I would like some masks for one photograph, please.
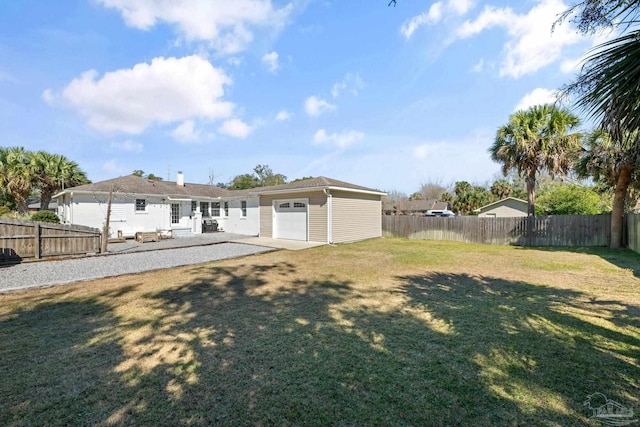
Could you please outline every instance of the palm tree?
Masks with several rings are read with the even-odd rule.
[[[624,201],[629,185],[637,179],[639,164],[635,154],[639,148],[638,137],[640,130],[640,30],[630,30],[638,25],[640,12],[640,0],[613,0],[601,1],[585,0],[571,7],[559,20],[565,19],[577,11],[578,28],[584,33],[592,32],[601,27],[623,27],[623,35],[595,47],[584,62],[580,74],[574,82],[563,89],[565,96],[577,96],[576,105],[586,111],[600,126],[606,132],[595,136],[594,145],[588,145],[588,155],[582,157],[585,164],[591,164],[591,171],[609,179],[611,185],[615,185],[614,202],[611,224],[612,228],[611,247],[620,247],[622,240],[622,225],[624,209]]]
[[[580,135],[576,133],[572,133],[579,124],[579,119],[566,109],[561,109],[551,105],[538,105],[526,110],[520,110],[510,116],[508,123],[498,129],[494,142],[489,150],[492,160],[502,163],[502,170],[505,176],[509,170],[514,169],[526,180],[529,216],[535,215],[535,191],[537,175],[542,171],[546,170],[551,176],[567,173],[579,147]]]
[[[14,199],[18,212],[25,216],[28,212],[28,198],[31,193],[35,179],[35,175],[32,160],[32,153],[26,150],[22,147],[11,147],[9,148],[0,148],[0,186],[6,194],[8,194]]]
[[[492,194],[500,200],[510,196],[513,190],[512,184],[505,179],[497,179],[492,185],[490,190]]]
[[[43,151],[39,151],[33,154],[34,167],[36,174],[36,185],[40,190],[40,203],[43,210],[47,209],[52,197],[56,192],[62,190],[63,186],[70,187],[84,184],[89,182],[84,171],[82,171],[77,163],[68,159],[64,155],[53,154]]]
[[[640,53],[640,29],[597,46],[585,62],[580,75],[575,82],[565,87],[564,92],[568,95],[577,95],[576,105],[581,108],[592,118],[599,122],[601,127],[609,132],[614,139],[621,141],[628,135],[640,130]]]
[[[602,129],[598,129],[588,135],[585,141],[585,147],[576,166],[577,173],[583,177],[591,176],[596,180],[614,188],[614,195],[611,224],[611,232],[610,247],[619,249],[622,245],[624,210],[625,202],[630,187],[639,182],[638,171],[640,171],[640,158],[638,133],[628,136],[621,144],[612,138],[610,134]]]

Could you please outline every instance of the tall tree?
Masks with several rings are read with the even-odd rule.
[[[490,190],[493,195],[499,200],[503,199],[510,196],[513,190],[513,186],[508,180],[504,179],[497,179],[492,185]]]
[[[226,188],[233,190],[238,190],[254,188],[259,186],[259,182],[257,181],[256,177],[251,174],[244,174],[237,176],[228,184]]]
[[[263,165],[259,164],[254,168],[254,172],[257,180],[260,186],[268,186],[284,184],[287,182],[287,177],[281,174],[274,174],[271,168],[267,165]]]
[[[234,177],[232,181],[228,183],[227,188],[232,189],[247,189],[257,187],[278,185],[287,183],[287,177],[281,174],[275,174],[268,165],[262,165],[258,164],[253,170],[254,174],[245,174]]]
[[[135,170],[132,172],[132,176],[133,175],[144,178],[150,180],[157,181],[161,181],[164,179],[163,178],[152,173],[147,174],[142,170]]]
[[[474,210],[489,203],[493,200],[492,194],[485,188],[481,186],[472,185],[466,181],[460,181],[455,183],[454,191],[455,195],[455,198],[453,202],[453,209],[460,215],[470,215],[474,214]]]
[[[0,186],[15,202],[16,208],[20,214],[25,215],[28,213],[28,198],[32,191],[35,180],[35,169],[32,160],[32,153],[26,150],[22,147],[12,147],[8,148],[0,148]]]
[[[32,160],[35,176],[35,186],[39,188],[41,209],[46,210],[54,193],[66,187],[71,187],[84,184],[89,183],[86,173],[81,169],[77,163],[68,159],[64,155],[53,154],[43,151],[33,153]]]
[[[446,192],[447,189],[441,184],[441,181],[428,181],[421,184],[419,192],[420,192],[424,200],[441,200],[442,194]]]
[[[585,146],[581,153],[576,169],[579,175],[584,177],[591,176],[597,181],[614,188],[614,196],[612,210],[610,247],[617,248],[622,246],[623,227],[625,202],[630,186],[639,184],[640,158],[640,145],[637,132],[628,136],[622,141],[615,140],[608,132],[599,129],[588,134],[585,140]]]
[[[640,130],[640,38],[640,32],[637,28],[640,16],[640,0],[585,0],[573,6],[561,16],[560,21],[574,15],[574,20],[582,33],[590,33],[601,27],[621,28],[621,35],[594,48],[584,62],[580,73],[574,82],[564,88],[565,95],[575,97],[576,105],[581,108],[606,131],[606,138],[602,135],[596,136],[595,145],[587,145],[587,153],[583,158],[584,162],[591,167],[590,173],[595,173],[615,184],[612,218],[612,234],[610,246],[616,248],[622,245],[622,228],[625,200],[629,186],[637,180],[639,163],[635,157],[639,148],[638,137]]]
[[[489,150],[492,160],[502,163],[502,170],[505,175],[512,169],[516,169],[519,175],[526,179],[526,184],[529,216],[535,215],[535,196],[536,180],[539,173],[546,170],[551,176],[566,174],[570,167],[580,145],[580,135],[574,131],[579,124],[579,119],[567,110],[558,108],[552,105],[538,105],[526,110],[520,110],[510,116],[507,124],[500,127],[497,131],[493,145]]]

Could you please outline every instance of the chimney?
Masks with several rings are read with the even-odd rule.
[[[178,171],[177,175],[177,179],[176,182],[177,186],[184,187],[184,176],[182,171]]]

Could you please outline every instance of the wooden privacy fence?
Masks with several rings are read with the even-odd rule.
[[[0,262],[15,262],[23,259],[70,255],[75,255],[100,252],[101,235],[98,229],[84,226],[55,224],[6,219],[0,219]]]
[[[625,219],[626,233],[626,243],[630,249],[640,254],[640,214],[627,214]]]
[[[493,218],[469,216],[447,218],[442,217],[394,216],[382,215],[383,234],[387,236],[405,237],[415,239],[447,240],[497,245],[542,246],[609,246],[611,215],[572,215],[502,218]]]

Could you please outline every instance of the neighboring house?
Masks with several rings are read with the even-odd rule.
[[[527,216],[528,206],[527,201],[512,197],[505,198],[474,210],[478,215],[480,217],[516,217]]]
[[[33,214],[43,209],[41,209],[40,199],[31,199],[31,197],[28,201],[28,210],[30,214]],[[55,200],[51,200],[50,202],[47,210],[54,212],[57,212],[57,203]]]
[[[110,236],[132,236],[139,231],[173,230],[174,235],[201,234],[203,220],[215,219],[222,230],[239,234],[305,241],[336,243],[352,241],[381,236],[381,198],[385,193],[375,190],[324,177],[313,178],[282,185],[241,190],[230,190],[208,185],[185,183],[183,175],[179,173],[176,182],[153,181],[132,175],[67,189],[54,196],[58,201],[58,214],[63,223],[78,224],[101,228],[105,225],[109,191],[113,190],[110,220]]]
[[[428,212],[432,210],[439,210],[444,211],[449,210],[449,206],[448,202],[441,202],[435,199],[431,199],[429,200],[404,200],[398,201],[395,206],[385,205],[384,212],[387,215],[403,215],[422,216],[427,215]]]

